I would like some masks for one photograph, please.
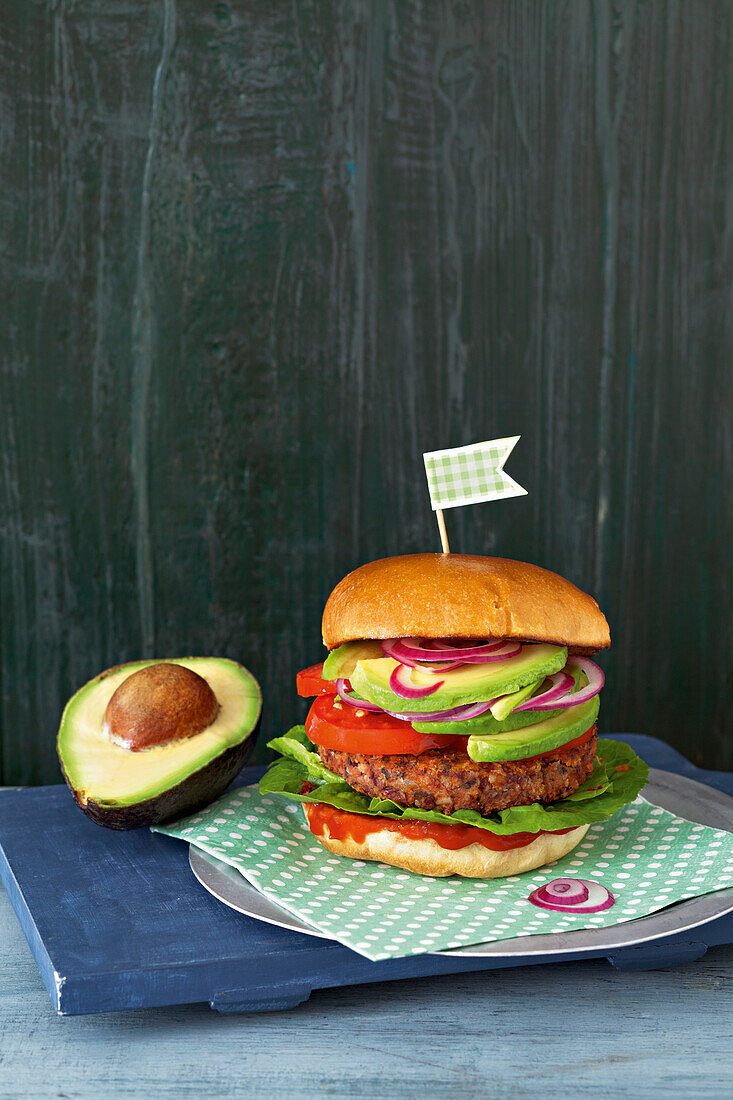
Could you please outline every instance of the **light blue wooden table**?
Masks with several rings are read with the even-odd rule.
[[[733,1090],[733,947],[711,949],[701,962],[656,972],[623,973],[602,962],[533,967],[314,992],[308,1002],[288,1012],[255,1016],[221,1016],[206,1005],[61,1018],[55,1015],[7,896],[0,886],[0,1099],[8,1100],[112,1098],[249,1097],[261,1098],[338,1097],[510,1098],[639,1097],[731,1097]]]

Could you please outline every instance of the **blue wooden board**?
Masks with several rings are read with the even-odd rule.
[[[504,959],[465,958],[430,955],[373,963],[339,944],[274,927],[237,914],[213,899],[195,880],[189,869],[187,845],[144,829],[122,834],[97,827],[81,814],[64,785],[0,791],[0,874],[57,1012],[79,1014],[138,1007],[207,1001],[219,1011],[262,1011],[291,1007],[308,998],[311,989],[564,960],[562,955]],[[733,942],[733,914],[687,932],[616,952],[609,958],[616,967],[655,968],[701,957],[709,945]],[[699,770],[661,741],[638,735],[613,735],[628,741],[651,766],[683,774],[733,795],[733,775]],[[262,769],[244,769],[237,783],[254,782]],[[572,955],[573,961],[605,955],[603,950]]]

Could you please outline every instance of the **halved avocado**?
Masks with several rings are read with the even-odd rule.
[[[115,829],[127,829],[156,824],[190,813],[214,800],[221,794],[243,766],[252,750],[261,710],[261,692],[256,680],[247,669],[230,659],[203,657],[133,662],[106,670],[83,686],[66,704],[57,739],[57,749],[63,775],[77,804],[95,823]],[[110,735],[108,707],[113,696],[134,674],[151,666],[182,666],[201,676],[218,703],[212,721],[198,732],[134,751]],[[156,718],[154,708],[145,717],[147,735]],[[161,729],[170,715],[161,711]]]

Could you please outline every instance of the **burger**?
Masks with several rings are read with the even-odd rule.
[[[305,723],[268,743],[281,754],[262,779],[259,790],[301,802],[310,832],[329,852],[359,860],[374,860],[425,875],[488,878],[518,874],[554,862],[579,845],[591,824],[604,821],[639,794],[648,777],[648,768],[625,743],[598,739],[596,725],[604,675],[591,656],[610,645],[609,627],[595,600],[565,579],[539,566],[502,558],[445,554],[419,554],[386,558],[361,566],[339,582],[327,601],[321,626],[327,659],[298,673],[297,693],[313,699]]]

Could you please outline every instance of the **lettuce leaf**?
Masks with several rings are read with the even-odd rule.
[[[306,768],[311,782],[322,781],[331,781],[342,782],[339,776],[335,775],[326,769],[319,757],[315,746],[308,737],[303,726],[293,727],[287,734],[269,742],[268,747],[301,764]]]
[[[593,772],[583,785],[571,795],[550,804],[537,803],[508,809],[486,816],[471,810],[461,810],[449,815],[440,812],[403,807],[388,799],[372,798],[355,790],[323,767],[312,743],[301,725],[268,744],[284,754],[284,758],[274,762],[259,782],[260,793],[282,795],[292,800],[328,804],[340,809],[373,816],[384,816],[394,819],[417,819],[439,823],[472,825],[500,835],[522,832],[551,831],[604,821],[625,805],[633,801],[647,782],[648,766],[624,743],[603,739],[598,741],[598,754]],[[306,780],[315,785],[315,789],[306,795],[299,793]]]

